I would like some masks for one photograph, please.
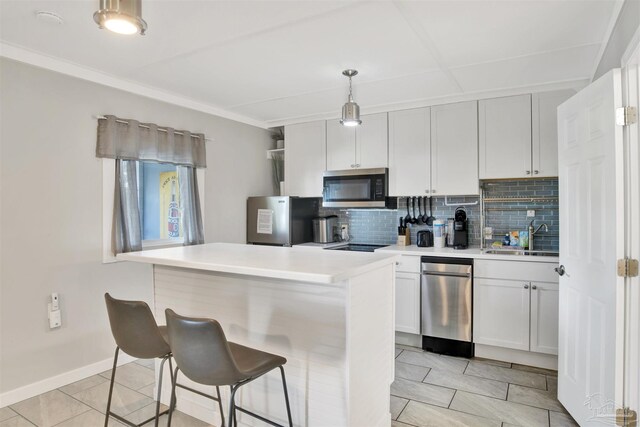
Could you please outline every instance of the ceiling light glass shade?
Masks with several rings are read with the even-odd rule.
[[[347,102],[343,105],[342,110],[342,117],[340,121],[343,126],[359,126],[362,122],[360,119],[360,109],[357,103],[354,102],[352,95],[352,85],[351,81],[352,77],[358,74],[358,70],[349,69],[343,71],[343,75],[347,76],[349,79],[349,93]]]
[[[101,28],[106,28],[111,31],[121,34],[134,34],[138,33],[144,35],[147,28],[146,22],[142,18],[141,13],[141,0],[100,0],[100,9],[93,14],[94,20]]]

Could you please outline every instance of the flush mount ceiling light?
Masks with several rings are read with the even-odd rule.
[[[113,32],[121,34],[134,34],[138,33],[144,35],[147,28],[146,22],[142,19],[141,8],[141,0],[100,0],[100,9],[94,13],[93,18],[100,28],[105,28]]]
[[[358,104],[353,101],[352,92],[352,77],[358,74],[358,70],[348,69],[341,73],[349,78],[349,94],[347,102],[343,105],[342,110],[342,115],[341,124],[345,126],[359,126],[362,122],[360,119],[360,110]]]

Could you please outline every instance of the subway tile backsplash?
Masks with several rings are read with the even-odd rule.
[[[558,179],[537,179],[531,180],[497,181],[485,183],[485,198],[513,198],[549,196],[550,200],[531,202],[508,201],[485,204],[485,225],[493,228],[493,239],[501,241],[504,234],[510,231],[526,231],[531,218],[527,218],[527,210],[535,210],[535,224],[546,223],[549,227],[549,233],[540,232],[535,238],[535,249],[558,251],[558,231],[559,223],[557,202],[558,188]],[[340,224],[347,224],[352,242],[368,244],[395,244],[397,240],[397,229],[399,225],[399,218],[407,215],[407,199],[403,197],[398,200],[398,210],[378,209],[343,209],[321,208],[321,215],[338,215]],[[433,217],[445,220],[453,217],[456,208],[462,203],[479,203],[472,206],[465,206],[469,227],[469,245],[479,247],[481,238],[479,197],[450,197],[445,207],[445,197],[433,197]],[[409,225],[412,245],[417,241],[417,231],[431,228],[425,225]],[[493,240],[487,240],[486,245],[490,246]],[[416,216],[418,211],[416,206]]]

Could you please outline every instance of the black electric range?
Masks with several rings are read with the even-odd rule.
[[[382,248],[389,245],[383,245],[361,244],[352,243],[344,246],[332,247],[325,249],[330,250],[355,251],[362,252],[373,252],[377,249]]]

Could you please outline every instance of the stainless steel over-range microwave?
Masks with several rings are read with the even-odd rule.
[[[371,169],[355,169],[332,171],[325,171],[323,177],[323,206],[337,208],[395,208],[396,199],[388,197],[388,168],[373,168]]]

